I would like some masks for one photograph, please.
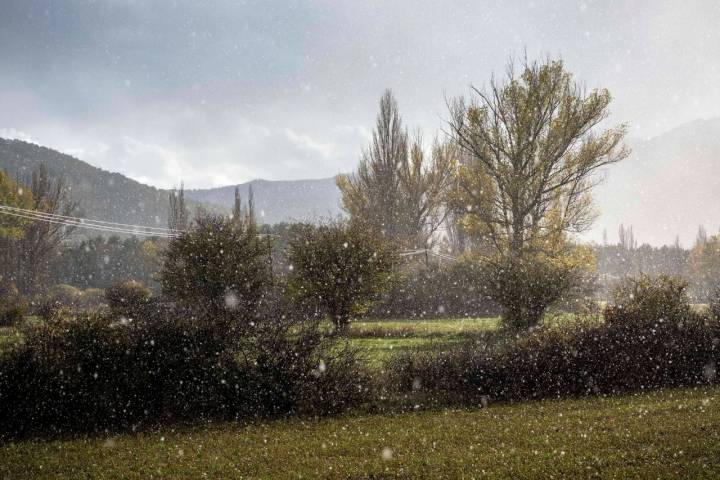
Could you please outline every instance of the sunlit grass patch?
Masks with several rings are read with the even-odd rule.
[[[0,353],[11,348],[22,340],[20,333],[17,328],[13,327],[0,327]]]
[[[482,333],[497,329],[500,320],[496,317],[485,317],[481,318],[435,319],[380,320],[369,320],[352,322],[348,334],[352,337],[395,337],[399,336],[428,337]]]
[[[395,355],[410,351],[425,350],[430,350],[439,351],[450,348],[454,345],[464,341],[460,338],[426,338],[418,337],[396,338],[351,338],[350,344],[358,347],[364,354],[371,367],[377,367],[381,366]]]
[[[347,334],[351,343],[365,352],[371,366],[378,367],[395,355],[414,350],[440,351],[448,349],[460,343],[475,340],[480,340],[497,331],[499,320],[494,317],[482,318],[440,319],[427,320],[423,319],[358,321],[351,324]]]

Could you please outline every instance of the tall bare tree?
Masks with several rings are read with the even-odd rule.
[[[450,103],[450,128],[456,142],[465,153],[458,177],[457,205],[466,209],[466,219],[478,235],[487,239],[501,255],[517,256],[526,250],[539,250],[563,237],[568,233],[586,231],[595,217],[590,191],[600,180],[596,173],[603,167],[619,161],[628,155],[628,151],[622,144],[626,129],[623,125],[599,131],[598,126],[607,116],[611,95],[604,89],[587,92],[564,68],[562,61],[528,62],[526,58],[519,67],[513,61],[509,62],[503,81],[492,80],[487,90],[473,88],[470,98],[459,98]]]
[[[618,230],[618,240],[619,244],[624,250],[629,251],[636,249],[638,243],[634,235],[633,226],[631,225],[626,227],[623,223],[621,223]]]
[[[255,217],[255,202],[254,191],[251,183],[248,187],[248,206],[247,213],[248,217],[254,221]]]
[[[707,243],[708,241],[708,235],[706,230],[704,226],[703,225],[699,225],[698,230],[696,237],[696,245],[703,245]]]
[[[242,201],[239,189],[240,188],[236,186],[234,190],[234,201],[232,213],[232,217],[233,223],[237,225],[241,225],[243,220],[242,215],[243,215],[242,210]]]
[[[24,235],[17,243],[18,252],[16,257],[19,262],[18,275],[18,286],[22,292],[31,292],[44,284],[53,255],[61,244],[72,232],[74,228],[59,222],[39,221],[33,221],[26,226]],[[62,177],[51,179],[43,163],[31,175],[29,183],[32,194],[32,210],[51,215],[70,216],[77,210],[77,203],[72,200],[69,188]]]
[[[169,195],[169,203],[168,228],[174,231],[183,231],[187,229],[189,225],[189,212],[186,206],[184,196],[184,184],[182,181],[179,190],[175,189],[172,190]]]
[[[254,212],[255,208],[254,191],[251,184],[249,187],[247,207],[243,209],[239,187],[235,186],[234,197],[234,202],[232,214],[233,223],[238,227],[243,228],[249,228],[256,229],[257,226]]]
[[[407,247],[423,247],[442,221],[445,193],[451,182],[456,150],[454,146],[434,142],[429,155],[424,150],[422,136],[418,133],[411,139],[403,126],[396,101],[388,89],[380,99],[380,108],[371,144],[362,154],[357,171],[350,175],[338,175],[337,183],[342,193],[343,208],[354,219],[365,223],[388,239]]]

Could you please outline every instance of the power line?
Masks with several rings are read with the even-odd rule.
[[[35,220],[80,227],[91,227],[111,231],[134,232],[151,233],[161,235],[167,235],[171,233],[167,232],[151,232],[141,226],[137,226],[133,228],[129,227],[114,227],[114,226],[98,224],[92,221],[88,221],[84,219],[58,218],[48,214],[40,212],[15,212],[4,209],[0,206],[0,213],[7,215]]]
[[[36,221],[40,221],[72,227],[108,232],[117,233],[168,238],[175,238],[187,231],[157,227],[152,227],[114,222],[76,217],[13,207],[6,205],[0,205],[0,214]],[[257,237],[278,237],[279,235],[267,233],[258,233]]]
[[[173,238],[179,235],[161,232],[156,232],[142,231],[143,226],[136,229],[113,227],[103,225],[99,225],[87,222],[57,219],[41,215],[33,214],[25,214],[8,211],[0,207],[0,214],[37,221],[87,229],[110,232],[130,234],[144,236],[153,236],[169,238]]]
[[[48,212],[43,212],[35,210],[24,209],[5,205],[0,205],[0,209],[13,211],[18,213],[35,214],[52,218],[72,220],[84,223],[101,224],[113,226],[126,227],[150,230],[154,230],[169,233],[185,233],[181,230],[177,230],[161,227],[154,227],[120,223],[100,220],[96,220],[70,216],[61,215]]]
[[[60,224],[66,226],[75,227],[108,232],[121,233],[144,236],[155,236],[160,237],[175,238],[176,235],[163,234],[155,232],[144,232],[136,230],[127,230],[105,227],[97,225],[72,223],[73,222],[55,220],[33,216],[18,214],[4,211],[0,211],[0,214],[23,218],[35,221],[42,221],[48,223]]]
[[[419,250],[407,251],[399,253],[399,256],[403,257],[406,256],[411,256],[424,253],[426,252],[426,249],[417,249]]]
[[[430,249],[419,249],[417,250],[400,252],[398,256],[404,257],[417,255],[424,254],[429,254],[443,259],[450,260],[456,260],[456,257],[446,254],[436,252]]]
[[[0,214],[20,218],[62,225],[72,227],[115,233],[119,233],[142,236],[149,236],[167,238],[175,238],[187,231],[170,229],[159,227],[152,227],[99,220],[94,220],[26,209],[4,205],[0,205]],[[415,249],[417,250],[399,252],[399,256],[405,257],[423,254],[429,254],[447,260],[457,260],[453,256],[437,252],[430,249]],[[266,233],[259,233],[257,237],[279,237],[279,235]]]

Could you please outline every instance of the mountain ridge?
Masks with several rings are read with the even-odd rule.
[[[720,117],[696,120],[682,124],[664,133],[645,140],[633,142],[631,156],[607,170],[605,181],[597,189],[594,196],[601,209],[601,214],[593,231],[593,237],[599,240],[601,228],[617,229],[619,224],[632,225],[640,243],[649,243],[654,245],[673,244],[677,235],[684,246],[691,246],[699,225],[704,225],[710,234],[716,234],[720,225]]]
[[[229,208],[233,205],[235,188],[238,187],[243,203],[247,202],[250,186],[252,186],[254,196],[256,213],[259,221],[272,224],[281,222],[298,221],[313,221],[319,219],[325,219],[334,218],[342,214],[340,206],[340,192],[335,183],[335,177],[313,179],[293,180],[270,180],[258,179],[239,184],[207,189],[189,189],[185,191],[187,197],[197,201]]]
[[[76,215],[90,219],[154,227],[165,227],[167,223],[169,190],[159,189],[131,179],[120,173],[107,171],[71,156],[43,146],[18,140],[0,138],[0,169],[5,171],[14,178],[19,177],[22,181],[28,179],[32,172],[38,168],[41,163],[45,165],[51,178],[63,178],[70,189],[72,198],[80,204]],[[192,200],[189,207],[196,208],[202,205]],[[203,205],[213,211],[218,207]]]

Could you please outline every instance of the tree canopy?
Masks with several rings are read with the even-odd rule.
[[[4,172],[0,169],[0,206],[24,209],[32,209],[33,205],[33,200],[31,191],[23,187],[14,181]],[[0,237],[18,239],[24,235],[24,227],[28,225],[30,221],[14,215],[6,214],[0,214]]]
[[[626,130],[624,124],[599,131],[599,124],[607,118],[611,95],[606,89],[586,91],[565,68],[562,61],[529,62],[525,60],[518,70],[515,62],[510,62],[503,81],[493,79],[488,90],[473,88],[470,98],[458,98],[450,104],[452,134],[462,152],[454,199],[455,208],[463,212],[465,225],[478,237],[484,239],[490,248],[501,255],[518,255],[528,251],[541,251],[561,245],[568,234],[585,231],[596,217],[590,191],[599,182],[598,170],[621,160],[629,153],[622,143]]]
[[[432,234],[442,223],[447,190],[450,186],[457,150],[454,145],[434,141],[429,153],[426,152],[422,136],[419,131],[410,137],[403,125],[396,101],[391,91],[387,89],[380,101],[380,107],[371,144],[362,154],[357,171],[350,175],[339,175],[336,182],[342,193],[342,206],[354,220],[360,221],[381,233],[384,237],[405,247],[425,247]]]

